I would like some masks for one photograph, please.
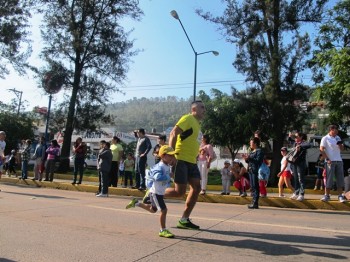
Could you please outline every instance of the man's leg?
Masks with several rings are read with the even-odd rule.
[[[196,178],[189,178],[189,182],[190,190],[186,199],[185,208],[182,218],[189,218],[192,211],[197,201],[199,194],[201,190],[200,179]]]
[[[173,188],[167,188],[165,192],[165,197],[182,197],[186,192],[187,184],[179,184],[175,183],[175,187]]]
[[[146,189],[145,180],[145,172],[147,161],[147,157],[143,157],[141,158],[140,159],[140,163],[139,167],[140,175],[140,186],[139,188],[144,190]]]

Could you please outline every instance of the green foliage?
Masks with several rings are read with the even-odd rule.
[[[131,56],[135,55],[137,51],[132,51],[133,41],[128,40],[129,33],[120,26],[120,20],[127,17],[139,19],[143,13],[138,6],[138,0],[113,0],[99,1],[71,0],[63,1],[41,0],[43,4],[40,10],[43,14],[43,20],[42,35],[45,45],[42,52],[42,57],[49,65],[56,64],[65,69],[67,73],[67,80],[64,87],[70,94],[66,96],[67,100],[67,115],[65,125],[65,132],[66,138],[62,147],[62,156],[69,156],[71,138],[74,128],[81,129],[95,129],[98,121],[104,116],[104,105],[108,102],[108,98],[111,93],[119,91],[118,87],[125,78]],[[64,163],[67,168],[69,163]],[[43,69],[39,71],[48,71]]]
[[[227,147],[231,154],[231,158],[234,159],[238,151],[244,144],[247,145],[251,136],[258,127],[263,125],[264,121],[261,112],[264,111],[264,104],[261,100],[261,95],[255,94],[248,94],[248,92],[243,92],[239,93],[233,88],[231,97],[217,90],[212,90],[213,95],[214,97],[210,100],[205,98],[206,94],[201,92],[200,96],[206,105],[206,116],[202,125],[202,131],[210,135],[212,144],[223,147]]]
[[[6,105],[0,102],[0,121],[1,131],[5,131],[6,135],[6,145],[5,154],[9,154],[12,149],[17,149],[20,142],[24,139],[29,139],[34,140],[33,120],[32,116],[26,113],[22,113],[18,115],[11,110],[11,106]]]
[[[280,157],[279,149],[283,144],[285,133],[290,129],[291,123],[298,124],[302,123],[305,116],[301,109],[294,106],[294,102],[298,99],[306,97],[306,88],[298,82],[298,74],[305,69],[310,51],[310,40],[307,31],[302,28],[302,24],[320,22],[322,18],[324,5],[328,0],[310,1],[299,0],[291,1],[280,0],[260,1],[244,0],[246,1],[224,0],[227,6],[222,16],[216,17],[209,13],[202,10],[196,12],[205,19],[217,24],[222,31],[227,41],[237,45],[237,50],[236,58],[233,64],[238,71],[246,76],[246,81],[249,85],[250,92],[261,93],[261,100],[266,101],[261,112],[261,105],[252,103],[251,114],[260,113],[265,122],[262,130],[274,139],[274,148],[272,165],[272,171],[277,173]],[[256,122],[256,128],[260,128]]]
[[[313,68],[315,81],[320,84],[316,90],[314,96],[318,100],[325,100],[330,111],[330,121],[340,123],[349,122],[350,118],[350,78],[349,74],[350,54],[350,24],[349,20],[350,12],[350,0],[345,0],[340,2],[331,10],[329,10],[327,22],[322,25],[319,31],[319,35],[315,42],[318,48],[314,53],[314,59],[311,65]]]
[[[9,69],[8,64],[11,64],[16,71],[23,74],[27,65],[26,61],[31,52],[31,47],[27,37],[28,33],[27,29],[28,27],[28,19],[30,16],[30,7],[32,1],[7,0],[5,1],[1,1],[0,6],[0,77],[3,78],[9,73]]]

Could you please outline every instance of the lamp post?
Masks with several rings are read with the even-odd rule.
[[[16,93],[15,94],[19,100],[17,114],[17,116],[19,116],[21,103],[23,91],[16,90],[15,88],[11,88],[13,89],[9,89],[7,90],[14,92],[12,93]]]
[[[193,46],[193,45],[182,23],[179,17],[177,12],[174,10],[173,9],[170,13],[173,18],[179,21],[180,24],[190,44],[195,56],[194,76],[194,80],[193,97],[193,101],[197,100],[196,99],[196,95],[197,69],[197,57],[200,55],[208,53],[212,53],[213,55],[218,56],[219,54],[219,52],[211,50],[212,51],[208,51],[197,53]]]

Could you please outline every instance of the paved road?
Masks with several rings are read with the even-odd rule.
[[[63,261],[200,261],[350,261],[350,233],[349,212],[284,209],[279,208],[263,207],[258,210],[248,210],[246,206],[229,204],[198,203],[193,213],[192,220],[201,226],[201,231],[180,230],[174,227],[184,206],[184,201],[168,200],[168,227],[177,237],[173,239],[158,238],[158,215],[147,213],[138,208],[126,210],[125,206],[131,197],[112,196],[108,198],[96,198],[93,193],[66,191],[44,188],[38,188],[16,185],[1,185],[0,200],[0,261],[48,261],[52,262]]]

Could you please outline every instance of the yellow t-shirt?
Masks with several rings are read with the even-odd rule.
[[[110,149],[112,153],[113,156],[112,161],[119,161],[120,159],[120,152],[123,151],[123,147],[119,144],[111,144]]]
[[[200,137],[201,137],[200,128],[200,123],[192,114],[188,114],[181,117],[179,121],[175,124],[184,132],[182,134],[178,135],[175,148],[176,154],[177,152],[176,158],[190,163],[196,164],[196,158],[198,154]]]

